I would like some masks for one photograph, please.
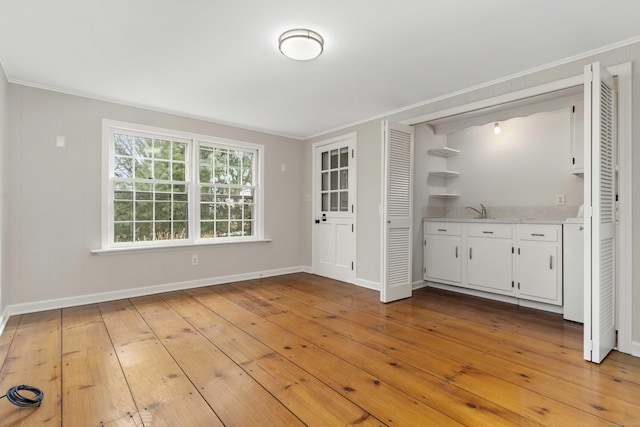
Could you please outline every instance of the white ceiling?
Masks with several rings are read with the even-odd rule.
[[[0,60],[9,81],[182,114],[298,138],[304,138],[452,93],[630,40],[640,40],[640,0],[157,0],[0,0]],[[281,33],[291,28],[310,28],[320,33],[326,40],[324,53],[315,61],[297,62],[280,55],[276,41]]]

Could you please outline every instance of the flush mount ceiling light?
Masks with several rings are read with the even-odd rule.
[[[494,126],[494,134],[496,134],[496,135],[501,133],[501,129],[498,122],[496,122]]]
[[[302,61],[311,60],[317,57],[323,52],[324,40],[318,33],[307,29],[295,29],[284,32],[279,38],[279,48],[282,54],[292,59]]]

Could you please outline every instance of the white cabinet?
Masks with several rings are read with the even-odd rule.
[[[571,122],[570,149],[570,167],[571,173],[578,174],[584,174],[584,131],[583,127],[584,115],[584,107],[582,103],[577,103],[572,107]]]
[[[467,227],[467,286],[491,292],[509,295],[513,294],[512,280],[513,246],[512,242],[513,226],[490,224],[485,225],[471,224]]]
[[[428,222],[424,222],[424,280],[452,285],[555,305],[562,305],[562,225],[532,224],[460,223],[452,222]]]
[[[460,284],[462,277],[462,228],[461,224],[453,223],[446,223],[426,222],[424,230],[424,279],[428,280],[453,284]]]
[[[515,262],[516,280],[516,295],[521,298],[558,305],[562,305],[562,229],[560,225],[523,225],[517,227],[518,232],[516,244],[516,257]]]

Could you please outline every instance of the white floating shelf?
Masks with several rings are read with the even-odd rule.
[[[460,172],[445,170],[437,170],[433,171],[430,171],[429,174],[432,175],[448,178],[452,177],[456,177],[460,175]]]
[[[443,157],[447,157],[454,156],[460,153],[460,150],[453,149],[448,147],[439,147],[437,148],[433,148],[428,150],[428,153]]]
[[[460,194],[450,193],[433,193],[435,194],[431,194],[430,197],[439,198],[455,198],[460,197]]]

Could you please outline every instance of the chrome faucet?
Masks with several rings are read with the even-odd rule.
[[[473,207],[467,206],[466,209],[470,209],[474,211],[480,215],[478,218],[481,219],[486,219],[487,217],[487,212],[485,207],[481,202],[480,207],[481,205],[481,210],[479,210]]]

